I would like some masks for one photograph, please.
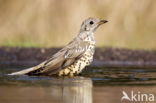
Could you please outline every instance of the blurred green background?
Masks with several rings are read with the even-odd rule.
[[[0,46],[4,46],[39,47],[54,47],[63,46],[69,42],[73,38],[77,35],[81,24],[83,20],[89,17],[93,17],[105,19],[110,22],[102,26],[97,30],[96,35],[97,46],[102,47],[106,46],[127,48],[138,49],[142,48],[143,49],[156,49],[156,0],[0,0]]]

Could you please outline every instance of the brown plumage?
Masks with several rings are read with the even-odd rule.
[[[106,20],[101,20],[93,18],[88,18],[82,23],[80,31],[77,37],[72,40],[74,41],[72,41],[59,51],[55,54],[49,59],[36,66],[17,72],[15,72],[8,75],[51,75],[56,75],[63,76],[68,75],[72,76],[80,73],[84,67],[88,65],[92,62],[95,46],[94,32],[97,28],[100,25],[107,22]]]

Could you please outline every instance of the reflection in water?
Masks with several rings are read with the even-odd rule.
[[[87,70],[82,73],[83,76],[92,78],[92,80],[91,80],[88,78],[79,77],[71,78],[57,78],[41,77],[19,76],[9,76],[3,75],[18,70],[3,68],[5,69],[0,69],[0,103],[92,103],[92,81],[93,80],[94,84],[93,91],[93,103],[121,103],[122,93],[124,90],[130,97],[130,94],[133,90],[135,94],[136,93],[154,94],[155,98],[155,101],[153,102],[146,101],[142,102],[132,102],[126,100],[122,101],[122,103],[156,103],[156,69],[154,68],[91,68],[85,69]]]
[[[53,78],[48,80],[23,80],[20,78],[22,77],[15,78],[17,79],[21,79],[16,82],[15,81],[13,82],[18,84],[15,87],[14,83],[11,87],[11,85],[6,86],[0,86],[0,103],[92,103],[92,80],[88,78],[79,77],[71,78],[57,79]],[[22,83],[20,85],[19,81],[21,81]],[[24,82],[22,81],[26,81],[27,82]],[[30,79],[30,77],[28,78]],[[36,85],[37,84],[39,85]]]

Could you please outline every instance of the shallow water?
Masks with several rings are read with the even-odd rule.
[[[0,75],[0,103],[122,103],[120,102],[127,103],[156,103],[156,68],[87,68],[80,76],[72,78],[65,77],[63,78],[44,77],[26,76],[9,76],[5,74],[10,73],[14,71],[15,71],[19,70],[15,68],[1,68]],[[134,101],[125,100],[121,101],[121,99],[123,95],[123,91],[127,93],[130,97],[132,92],[137,95],[136,96],[137,101],[132,100]],[[147,98],[143,98],[143,100],[139,102],[138,97],[142,95],[143,94],[147,94]],[[154,101],[151,101],[148,99],[150,94],[154,95]]]

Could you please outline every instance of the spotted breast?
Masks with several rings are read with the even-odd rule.
[[[76,61],[71,65],[65,68],[58,72],[58,75],[61,76],[67,76],[65,75],[73,76],[79,74],[85,67],[86,66],[90,65],[93,60],[94,50],[95,46],[94,48],[94,45],[90,45],[88,48],[88,50],[86,50],[86,51],[82,56],[81,58]]]
[[[86,66],[90,65],[93,60],[93,57],[95,49],[95,43],[94,34],[90,32],[86,32],[85,35],[79,35],[79,39],[80,37],[82,41],[80,42],[85,42],[89,43],[89,45],[86,49],[85,47],[86,50],[85,51],[79,59],[77,60],[71,65],[65,68],[58,72],[59,77],[60,76],[64,76],[66,75],[73,76],[79,74],[85,67]]]

